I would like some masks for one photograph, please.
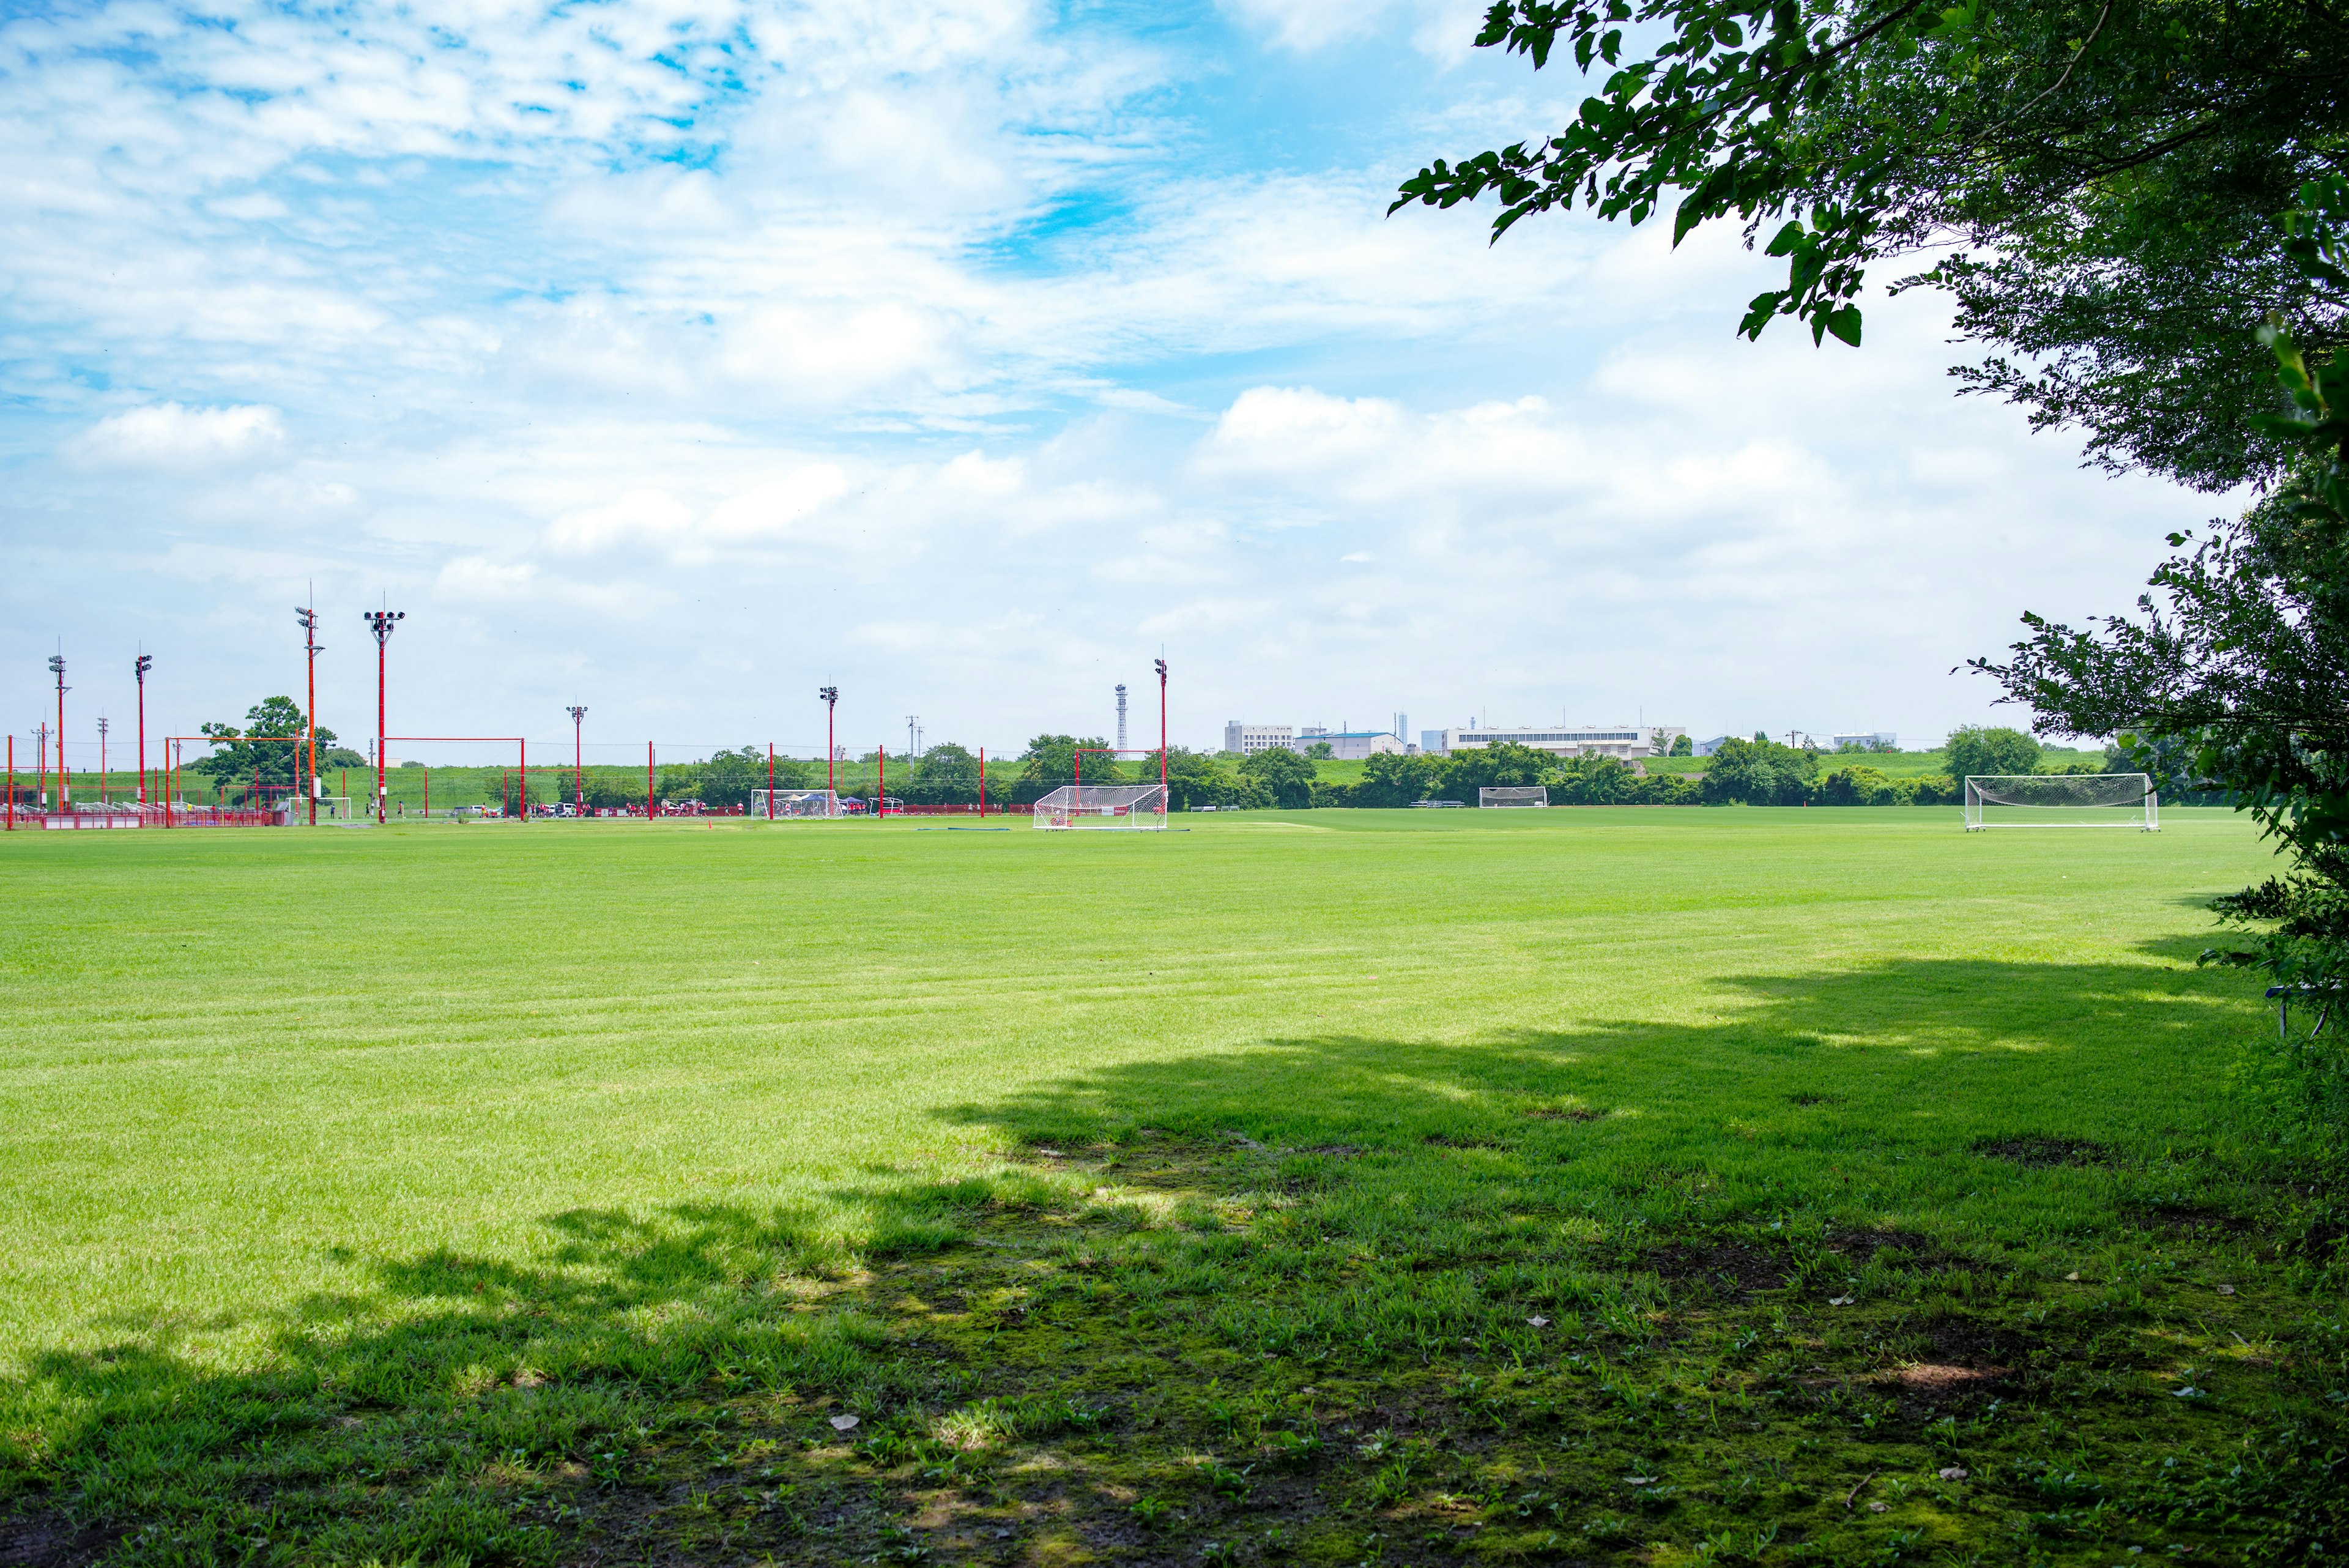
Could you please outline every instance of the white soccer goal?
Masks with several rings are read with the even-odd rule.
[[[2135,773],[2096,774],[1969,775],[1965,781],[1964,812],[1966,831],[2011,826],[2055,827],[2117,827],[2158,832],[2158,798],[2148,774]]]
[[[1479,789],[1479,807],[1484,808],[1547,807],[1547,786],[1486,786]]]
[[[771,791],[761,788],[750,791],[748,815],[754,818],[793,819],[832,819],[844,817],[847,814],[835,791],[826,789],[779,789]]]
[[[1073,784],[1061,786],[1035,802],[1033,825],[1036,829],[1065,830],[1082,829],[1163,830],[1166,827],[1167,791],[1164,784],[1141,785]]]

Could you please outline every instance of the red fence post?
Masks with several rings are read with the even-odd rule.
[[[985,751],[983,745],[979,750],[978,815],[982,819],[986,814]]]
[[[771,823],[775,816],[775,751],[771,742],[769,748],[768,769],[767,816]]]
[[[654,820],[656,812],[654,789],[655,784],[655,752],[654,743],[648,741],[647,749],[647,815],[648,823]]]
[[[878,770],[874,815],[876,820],[885,815],[885,747],[876,748]]]

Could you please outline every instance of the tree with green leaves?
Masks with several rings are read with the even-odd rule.
[[[1355,796],[1364,807],[1387,808],[1407,807],[1421,800],[1436,798],[1444,786],[1445,759],[1432,755],[1377,752],[1366,760]]]
[[[1274,804],[1281,809],[1304,809],[1312,806],[1312,787],[1317,774],[1312,762],[1286,747],[1269,747],[1247,755],[1239,765],[1239,774],[1257,783],[1271,794]]]
[[[1947,770],[1951,776],[1961,781],[1970,775],[2026,774],[2037,771],[2042,746],[2032,735],[2009,727],[1960,726],[1949,735],[1946,744]]]
[[[1751,742],[1730,738],[1708,761],[1702,785],[1702,800],[1707,805],[1799,805],[1813,797],[1819,764],[1817,752],[1791,748],[1763,739]]]
[[[1082,778],[1089,783],[1126,783],[1126,773],[1108,755],[1109,742],[1101,737],[1080,738],[1066,734],[1040,734],[1031,739],[1022,755],[1020,772],[1013,798],[1022,803],[1031,803],[1057,788],[1077,781],[1076,753],[1084,750]]]
[[[1669,213],[1675,244],[1704,223],[1733,223],[1788,266],[1785,283],[1752,299],[1737,329],[1753,337],[1782,316],[1857,347],[1865,284],[1909,258],[1937,252],[1934,265],[1888,281],[1950,290],[1961,333],[2001,352],[1960,372],[1972,389],[2013,400],[2037,422],[2082,428],[2094,459],[2113,467],[2143,466],[2209,489],[2274,473],[2292,446],[2249,417],[2267,406],[2268,389],[2237,354],[2241,313],[2278,312],[2305,350],[2340,343],[2349,312],[2261,241],[2270,218],[2302,182],[2339,169],[2349,132],[2349,34],[2331,9],[2293,0],[2240,0],[2218,9],[2189,0],[1495,0],[1475,43],[1526,56],[1538,70],[1562,56],[1596,81],[1569,124],[1549,137],[1427,166],[1402,185],[1395,206],[1498,199],[1495,239],[1527,216],[1577,206],[1636,224]]]
[[[308,754],[304,717],[301,708],[288,696],[273,696],[249,709],[242,726],[212,721],[200,725],[201,732],[215,741],[207,755],[186,765],[189,772],[203,774],[228,786],[244,785],[248,793],[256,780],[267,790],[297,789]],[[335,733],[321,727],[316,735],[321,768],[330,764]]]
[[[930,746],[909,770],[907,782],[901,787],[893,786],[893,792],[909,803],[923,805],[975,805],[979,799],[979,763],[975,753],[949,741]]]
[[[1444,784],[1447,796],[1475,805],[1479,788],[1547,784],[1554,774],[1557,761],[1550,753],[1516,742],[1503,742],[1464,747],[1453,753],[1446,763]]]
[[[2003,661],[1974,660],[2016,701],[2032,705],[2040,733],[2116,735],[2161,785],[2174,779],[2228,793],[2291,857],[2287,872],[2218,902],[2221,914],[2258,933],[2253,947],[2208,956],[2259,967],[2282,981],[2327,986],[2349,981],[2349,357],[2310,351],[2279,316],[2261,330],[2290,412],[2261,416],[2263,432],[2288,446],[2295,460],[2285,480],[2238,521],[2214,524],[2207,535],[2176,534],[2134,617],[2109,616],[2082,630],[2027,614],[2028,635]],[[2349,298],[2349,181],[2312,181],[2282,227],[2279,252],[2317,286]]]

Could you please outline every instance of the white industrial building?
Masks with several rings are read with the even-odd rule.
[[[1295,727],[1288,725],[1255,724],[1236,721],[1226,722],[1223,751],[1247,755],[1269,749],[1295,749]]]
[[[1847,745],[1857,745],[1891,751],[1899,750],[1899,738],[1896,732],[1862,732],[1835,733],[1831,737],[1831,744],[1838,750]]]
[[[1318,743],[1329,743],[1332,760],[1362,760],[1378,753],[1405,753],[1409,748],[1396,734],[1383,732],[1331,731],[1317,726],[1308,726],[1299,732],[1293,745],[1301,753]]]
[[[1427,732],[1423,743],[1425,750],[1449,755],[1463,749],[1507,742],[1563,756],[1597,755],[1628,761],[1668,754],[1675,740],[1687,732],[1676,726],[1616,725],[1546,725],[1488,729],[1473,726]]]

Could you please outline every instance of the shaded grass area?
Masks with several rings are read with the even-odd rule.
[[[1483,854],[1515,924],[1454,929],[1436,1000],[1510,987],[1465,1026],[1284,981],[1270,999],[1248,942],[1286,935],[1273,963],[1384,975],[1415,946],[1348,930],[1345,899],[1311,905],[1282,879],[1364,852],[1234,831],[1234,857],[1168,877],[1214,962],[1085,939],[1081,923],[1048,926],[1062,945],[998,978],[1009,994],[946,986],[922,964],[920,900],[891,895],[793,1005],[829,1016],[736,1044],[711,1020],[741,1002],[667,948],[564,1016],[624,1043],[605,1056],[444,1000],[442,1044],[385,1085],[440,1103],[359,1199],[333,1198],[310,1229],[317,1263],[273,1262],[269,1246],[230,1257],[283,1283],[240,1293],[201,1272],[202,1289],[169,1279],[212,1237],[156,1227],[148,1282],[106,1310],[57,1287],[47,1318],[16,1308],[0,1541],[10,1562],[2306,1562],[2341,1526],[2340,1408],[2345,1382],[2332,1242],[2308,1224],[2322,1194],[2263,1177],[2218,1088],[2259,1015],[2224,978],[2192,971],[2178,866],[2049,851],[2071,869],[2018,888],[1995,919],[2012,928],[2037,901],[2072,916],[2054,948],[1982,957],[1920,924],[1993,918],[1961,893],[1899,880],[1840,902],[1788,872],[1788,845],[1707,840],[1730,860],[1700,892],[1661,866],[1642,904],[1529,914],[1508,880],[1544,853],[1603,862],[1648,851],[1513,826],[1506,835],[1404,836],[1405,853]],[[11,1111],[132,1087],[13,1145],[102,1185],[110,1163],[196,1193],[135,1129],[173,1106],[162,1077],[219,1077],[317,1148],[353,1106],[322,1092],[387,1048],[363,1038],[273,1054],[264,994],[198,1039],[184,1000],[142,1021],[127,989],[76,971],[97,1008],[38,1038],[20,1033],[9,1065]],[[785,1072],[688,1117],[689,1135],[762,1114],[787,1183],[708,1177],[738,1157],[626,1165],[665,1127],[631,1096],[648,1080],[745,1071],[741,1053],[776,1052]],[[540,1095],[584,1097],[567,1121],[437,1120],[471,1096],[505,1104],[494,1063],[513,1053]],[[489,1146],[460,1172],[511,1208],[503,1231],[435,1217],[453,1126]],[[104,1225],[65,1199],[36,1228],[20,1210],[11,1251]],[[1526,937],[1559,943],[1607,919],[1635,959],[1572,952],[1559,970]],[[1441,912],[1449,883],[1392,862],[1388,897]],[[576,971],[502,963],[500,977],[549,1008]],[[253,1138],[270,1181],[326,1194],[327,1175]],[[600,1188],[538,1147],[556,1136],[620,1165]],[[998,895],[1064,892],[1066,863],[1031,863]],[[1674,920],[1682,972],[1654,968],[1642,922]],[[964,932],[989,965],[1034,916]],[[852,846],[936,889],[952,867]],[[861,1044],[932,1082],[871,1075],[847,1057]],[[1771,921],[1793,904],[1827,914],[1801,938]],[[1919,883],[1965,864],[1903,849]],[[1203,965],[1174,996],[1148,966]]]

